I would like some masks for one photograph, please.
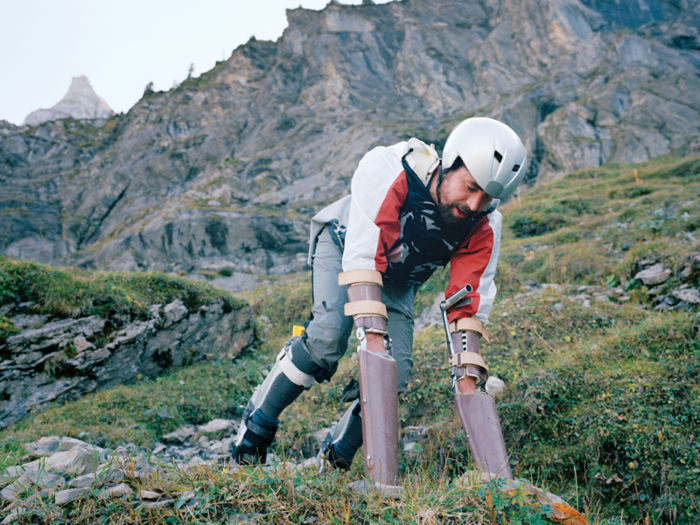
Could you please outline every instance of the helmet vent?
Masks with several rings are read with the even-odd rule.
[[[515,164],[512,169],[513,172],[517,172],[520,169],[521,165],[517,164]]]
[[[494,157],[499,163],[501,162],[503,157],[502,156],[497,150],[494,150]]]

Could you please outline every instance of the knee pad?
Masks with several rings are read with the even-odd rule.
[[[337,361],[329,371],[316,364],[312,359],[309,351],[305,343],[306,333],[301,336],[291,339],[280,353],[278,357],[278,362],[284,371],[285,375],[293,382],[307,389],[311,387],[314,381],[321,383],[330,379],[336,371],[338,366]]]

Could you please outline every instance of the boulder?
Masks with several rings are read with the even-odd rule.
[[[162,493],[155,492],[142,489],[142,490],[139,491],[139,497],[143,500],[157,500],[161,498],[162,494]]]
[[[180,299],[176,299],[174,302],[170,303],[163,308],[164,322],[164,328],[167,328],[180,321],[186,317],[188,313],[187,309],[184,304]]]
[[[641,281],[648,286],[658,285],[666,281],[671,275],[671,270],[664,266],[663,263],[657,263],[650,267],[637,273],[634,278]]]
[[[503,380],[495,376],[489,376],[486,385],[486,390],[489,395],[494,398],[498,396],[502,393],[505,388],[505,384]]]
[[[210,439],[219,439],[232,433],[236,430],[236,422],[231,420],[215,419],[197,428],[198,433],[205,434]]]
[[[444,292],[439,292],[436,296],[431,306],[423,309],[423,310],[416,319],[414,325],[414,331],[417,332],[427,329],[428,327],[436,325],[441,326],[443,322],[440,307],[440,303],[445,300],[445,296]]]
[[[50,470],[60,474],[72,473],[81,476],[95,471],[100,462],[99,454],[92,448],[80,445],[72,448],[68,451],[58,452],[49,457],[45,462],[47,470]]]
[[[93,449],[96,453],[100,454],[104,451],[101,448],[90,445],[84,441],[75,438],[67,437],[62,437],[59,444],[58,451],[69,451],[76,446],[84,446]]]
[[[64,485],[65,481],[61,476],[53,472],[40,469],[27,471],[24,476],[33,484],[41,489],[46,488],[56,488]]]
[[[106,490],[99,495],[103,498],[119,498],[133,493],[133,491],[127,484],[121,483],[117,485]]]
[[[182,444],[189,440],[194,436],[195,432],[194,426],[186,425],[181,427],[176,430],[165,435],[161,437],[162,441],[166,443],[171,442]]]
[[[5,487],[0,491],[0,500],[13,501],[17,499],[20,494],[31,487],[31,482],[26,474],[23,474],[12,483]]]
[[[692,305],[700,304],[700,291],[694,288],[687,287],[674,290],[672,293],[678,299]]]
[[[38,470],[40,467],[40,460],[36,460],[31,462],[20,465],[9,466],[5,469],[0,477],[0,480],[2,480],[20,477],[27,472]]]
[[[55,505],[62,505],[80,499],[87,497],[90,494],[91,490],[90,488],[72,488],[74,489],[69,489],[58,492],[55,495]]]

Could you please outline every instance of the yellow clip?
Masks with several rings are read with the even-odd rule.
[[[293,337],[299,336],[305,332],[305,328],[302,326],[297,325],[293,325]]]

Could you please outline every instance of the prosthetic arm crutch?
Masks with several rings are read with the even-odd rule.
[[[380,272],[372,270],[352,270],[340,274],[338,283],[348,285],[348,302],[345,308],[345,314],[354,316],[357,337],[360,343],[358,349],[358,369],[360,385],[360,404],[366,472],[373,482],[385,485],[396,485],[398,477],[398,379],[397,365],[391,354],[391,342],[387,330],[387,313],[385,305],[381,301],[382,276]]]
[[[468,304],[472,298],[465,298],[472,290],[472,286],[468,284],[440,304],[447,342],[450,353],[450,369],[456,404],[460,419],[466,434],[475,464],[486,471],[504,478],[512,479],[507,453],[495,404],[494,399],[483,391],[487,377],[487,368],[479,353],[479,340],[486,332],[481,322],[472,318],[462,318],[450,324],[446,311],[454,306]],[[458,381],[466,376],[472,377],[475,381],[478,391],[469,395],[459,392]]]

